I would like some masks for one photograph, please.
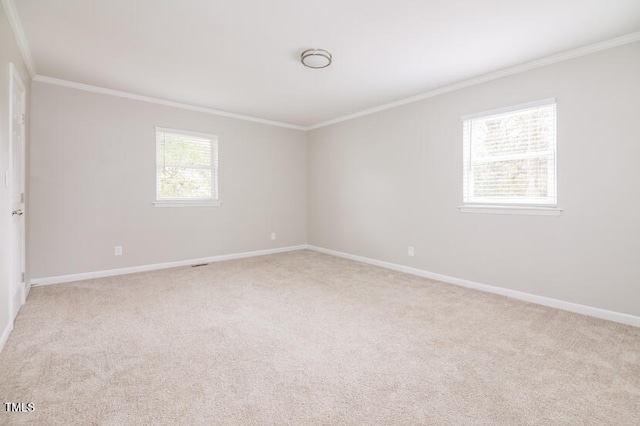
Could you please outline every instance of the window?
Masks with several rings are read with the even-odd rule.
[[[156,201],[153,205],[174,207],[185,206],[212,206],[219,205],[218,198],[218,151],[217,136],[193,132],[160,128],[156,128]]]
[[[558,214],[556,191],[556,106],[555,99],[541,101],[462,117],[463,123],[463,204],[460,208],[463,212]]]

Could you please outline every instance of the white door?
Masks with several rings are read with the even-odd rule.
[[[25,287],[25,167],[25,112],[26,94],[25,87],[15,67],[11,63],[10,68],[10,151],[11,155],[10,174],[11,207],[12,211],[11,248],[12,257],[11,266],[11,306],[12,318],[16,316],[26,297],[27,291]]]

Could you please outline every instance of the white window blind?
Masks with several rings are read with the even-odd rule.
[[[197,204],[203,202],[216,202],[218,198],[217,182],[218,178],[218,155],[217,136],[193,132],[160,128],[156,128],[156,201],[183,205]]]
[[[556,189],[556,106],[555,99],[551,99],[504,109],[463,117],[463,201],[465,205],[544,206],[555,207],[557,202]]]

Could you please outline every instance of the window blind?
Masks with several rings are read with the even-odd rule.
[[[167,129],[156,128],[156,163],[157,167],[156,180],[156,200],[217,200],[217,176],[218,162],[217,137],[213,135]]]
[[[555,206],[557,202],[556,189],[556,104],[554,100],[521,106],[463,118],[463,202],[472,204],[524,205]]]

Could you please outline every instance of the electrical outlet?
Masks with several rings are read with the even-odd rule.
[[[121,246],[115,246],[114,251],[114,256],[121,256],[123,253],[123,247]]]
[[[277,233],[273,232],[271,234],[271,240],[276,240],[276,234]]]
[[[409,246],[408,249],[408,256],[413,257],[415,255],[415,251],[413,246]]]

